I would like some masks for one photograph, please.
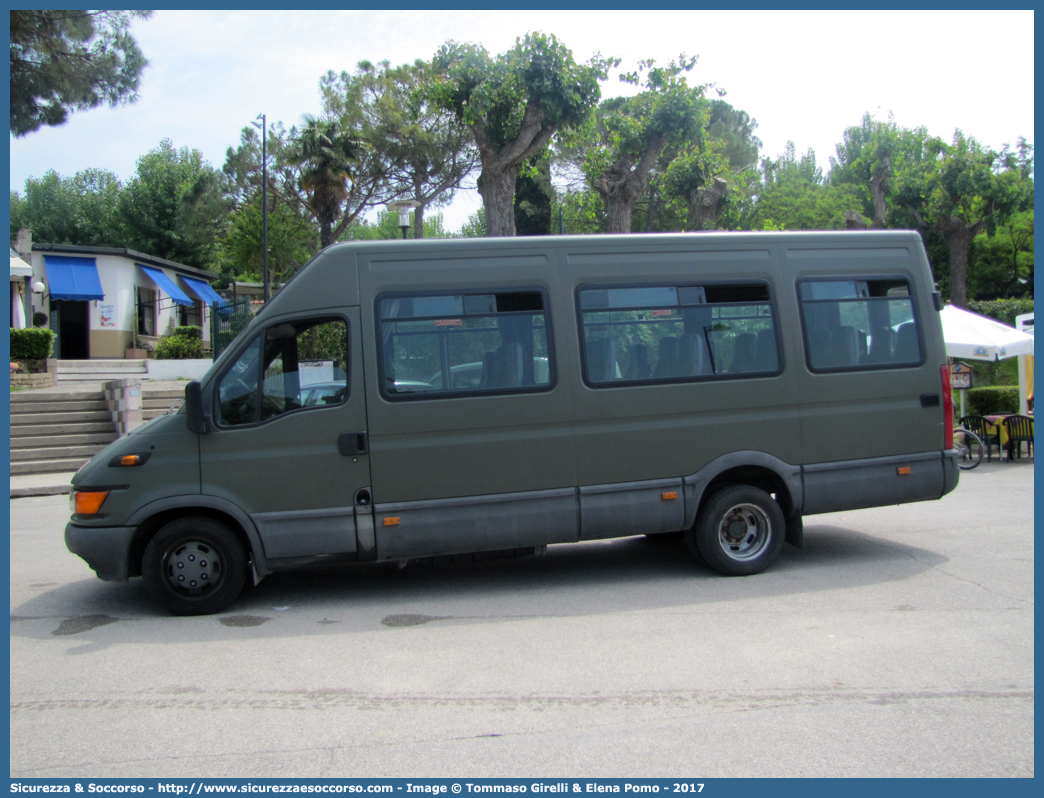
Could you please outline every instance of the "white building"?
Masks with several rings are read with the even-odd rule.
[[[32,294],[33,313],[41,311],[48,315],[50,328],[56,332],[54,356],[60,359],[123,358],[135,342],[135,330],[139,348],[154,349],[160,338],[168,335],[178,326],[194,325],[202,328],[205,347],[209,349],[212,302],[223,301],[209,284],[217,275],[197,268],[122,248],[33,243],[31,255],[34,282],[43,282],[44,291]]]

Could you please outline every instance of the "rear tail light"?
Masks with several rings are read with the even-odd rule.
[[[949,365],[942,365],[940,369],[942,385],[944,434],[944,450],[950,450],[954,448],[954,426],[952,394]]]

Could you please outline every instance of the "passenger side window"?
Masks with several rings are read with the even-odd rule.
[[[923,362],[920,333],[914,313],[910,285],[905,279],[880,279],[876,280],[808,280],[798,283],[807,361],[811,371],[844,371],[918,365]]]
[[[580,289],[579,298],[584,354],[584,379],[591,386],[602,387],[620,383],[671,381],[740,375],[749,376],[778,373],[780,364],[776,322],[767,284],[751,284],[644,286]]]
[[[347,325],[343,319],[311,319],[273,325],[254,338],[221,378],[218,387],[218,425],[226,427],[255,424],[303,407],[325,407],[345,402],[348,396]]]
[[[547,389],[551,386],[552,371],[545,296],[539,291],[443,295],[383,296],[377,300],[381,330],[381,391],[388,398],[435,398],[463,393],[508,393]]]

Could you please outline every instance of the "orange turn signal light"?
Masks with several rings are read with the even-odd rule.
[[[400,517],[385,517],[383,520],[383,526],[396,526],[400,524]]]
[[[79,515],[94,515],[99,512],[103,503],[109,494],[109,491],[92,492],[82,491],[75,494],[75,513]]]
[[[668,492],[664,492],[661,494],[662,500],[666,501],[677,500],[678,496],[677,492],[673,491]]]
[[[897,470],[898,475],[911,475],[912,471],[911,467],[898,467]]]

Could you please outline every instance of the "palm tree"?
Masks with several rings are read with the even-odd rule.
[[[304,115],[304,126],[293,142],[287,162],[301,168],[300,183],[301,189],[308,193],[308,207],[319,223],[321,248],[331,244],[333,225],[342,212],[342,206],[348,196],[352,167],[357,164],[364,145],[359,141],[336,120],[321,120],[309,115]]]

